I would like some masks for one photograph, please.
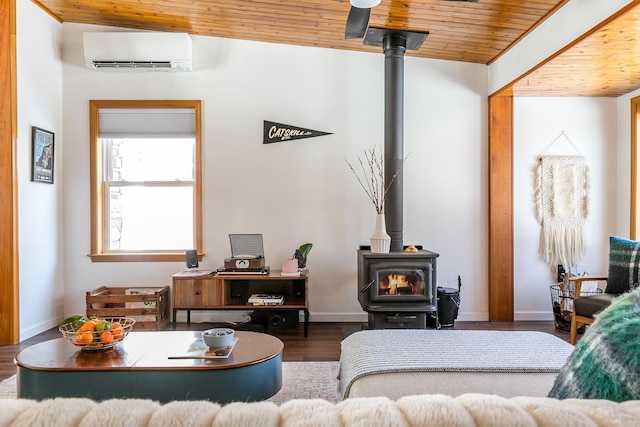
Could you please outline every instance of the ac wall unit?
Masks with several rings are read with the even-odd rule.
[[[193,58],[192,39],[187,33],[135,32],[91,32],[84,34],[84,48],[85,62],[87,67],[94,70],[119,71],[192,71]]]

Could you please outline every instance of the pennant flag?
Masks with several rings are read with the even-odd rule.
[[[264,121],[263,136],[263,144],[267,144],[293,140],[309,138],[327,135],[330,135],[331,133],[302,128],[294,126],[268,121]]]

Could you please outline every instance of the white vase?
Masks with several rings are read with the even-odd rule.
[[[377,214],[375,232],[370,236],[371,253],[389,253],[390,251],[391,237],[386,233],[386,229],[385,214]]]

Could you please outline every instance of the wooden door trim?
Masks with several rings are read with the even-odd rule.
[[[18,252],[18,220],[16,150],[17,129],[16,58],[16,0],[0,0],[0,17],[2,21],[0,31],[0,97],[0,344],[14,344],[19,342],[19,307]]]
[[[630,155],[630,173],[631,177],[630,182],[630,238],[637,241],[640,237],[638,227],[639,226],[637,217],[640,213],[637,208],[638,200],[638,141],[639,136],[638,122],[640,119],[640,97],[635,97],[631,99],[631,120],[630,118],[631,128]]]
[[[514,260],[513,227],[513,92],[509,89],[490,96],[488,102],[489,118],[488,157],[489,241],[488,249],[489,275],[489,321],[514,321],[514,285],[513,264]]]

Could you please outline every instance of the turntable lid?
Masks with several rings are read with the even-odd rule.
[[[251,259],[252,258],[264,258],[263,238],[262,234],[229,234],[232,257],[237,258]]]

